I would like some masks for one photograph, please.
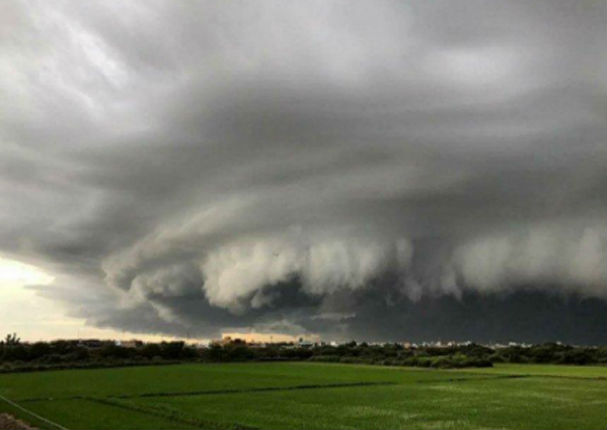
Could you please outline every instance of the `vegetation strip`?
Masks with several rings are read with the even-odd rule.
[[[396,385],[396,382],[356,382],[352,383],[317,384],[311,384],[280,387],[264,387],[254,388],[232,389],[210,390],[187,392],[170,392],[144,393],[136,395],[128,395],[112,396],[112,397],[122,399],[144,397],[163,397],[186,396],[205,395],[228,394],[255,392],[282,391],[331,388],[339,388],[358,387],[369,386],[392,385]]]
[[[474,375],[482,375],[484,376],[472,377],[460,377],[437,380],[417,380],[416,383],[425,383],[448,382],[457,382],[470,381],[485,380],[508,379],[531,378],[548,378],[569,379],[595,381],[607,380],[607,377],[602,377],[598,376],[594,377],[589,377],[565,375],[524,374],[494,374],[472,373]]]
[[[414,381],[417,383],[423,383],[456,382],[471,381],[486,380],[509,379],[526,378],[535,376],[533,375],[485,375],[487,376],[473,377],[460,377],[444,379],[436,380],[420,380]]]
[[[513,373],[509,374],[491,373],[469,372],[465,372],[471,375],[482,375],[476,378],[460,378],[444,379],[447,381],[453,380],[474,379],[491,379],[496,377],[508,379],[509,378],[553,378],[562,379],[585,380],[595,381],[599,380],[607,380],[607,377],[603,376],[586,376],[564,375],[549,374],[535,373]],[[419,382],[425,382],[424,380]]]
[[[361,387],[368,386],[396,385],[396,382],[354,382],[352,383],[314,384],[278,387],[264,387],[236,389],[207,390],[180,392],[156,392],[127,395],[111,395],[105,398],[123,399],[153,397],[165,397],[188,396],[205,395],[232,394],[254,392],[283,391],[312,389],[335,388]],[[92,397],[75,395],[77,396],[57,397],[47,397],[27,398],[18,400],[23,403],[32,402],[60,400],[88,400]]]
[[[607,377],[597,376],[585,376],[563,375],[541,374],[518,374],[512,376],[523,377],[530,377],[553,378],[564,379],[585,380],[607,380]]]
[[[259,430],[255,427],[247,426],[236,423],[224,423],[202,420],[191,417],[187,417],[182,414],[177,414],[174,412],[152,407],[144,407],[139,405],[127,404],[114,400],[106,398],[84,397],[81,399],[84,400],[133,411],[155,416],[176,422],[207,428],[222,429],[245,430]]]
[[[62,430],[67,430],[67,428],[59,424],[37,414],[25,408],[5,397],[0,395],[0,399],[12,406],[27,414],[36,418],[37,419],[49,424],[54,427],[58,428]]]
[[[574,346],[551,343],[532,345],[480,345],[472,343],[457,343],[426,345],[392,343],[372,344],[351,342],[338,345],[295,343],[250,344],[240,339],[230,339],[204,347],[188,345],[181,341],[146,343],[136,340],[120,345],[114,342],[95,339],[63,340],[30,343],[21,341],[15,333],[0,341],[0,373],[7,373],[65,369],[140,366],[164,364],[175,364],[181,362],[200,362],[204,363],[290,361],[385,365],[448,369],[463,368],[486,368],[498,363],[514,363],[600,365],[607,365],[607,346],[593,347]]]

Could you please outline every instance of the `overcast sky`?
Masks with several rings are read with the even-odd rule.
[[[393,340],[430,338],[548,340],[595,343],[607,341],[607,108],[606,3],[602,1],[208,1],[144,1],[136,2],[10,1],[0,4],[0,256],[7,264],[28,263],[44,275],[0,283],[0,327],[35,318],[41,310],[18,304],[37,300],[59,320],[79,319],[91,328],[152,335],[214,337],[229,330]]]

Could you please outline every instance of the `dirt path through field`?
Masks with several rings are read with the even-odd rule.
[[[4,413],[0,413],[0,430],[18,430],[33,429],[35,428],[30,426],[22,421],[17,419],[11,415]]]

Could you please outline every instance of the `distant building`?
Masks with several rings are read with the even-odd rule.
[[[299,348],[300,347],[306,348],[314,346],[314,343],[307,341],[302,338],[300,338],[298,344]]]
[[[251,343],[247,343],[247,346],[251,348],[264,348],[267,346],[266,343],[262,342],[249,342]]]
[[[210,343],[209,341],[205,342],[200,342],[193,344],[194,347],[200,349],[205,349],[209,347]]]
[[[234,340],[229,336],[224,336],[222,339],[218,340],[212,340],[210,344],[212,345],[225,346],[233,343]]]
[[[133,340],[128,340],[116,341],[116,345],[121,346],[127,348],[135,348],[139,347],[143,345],[142,341],[135,339],[131,339]]]

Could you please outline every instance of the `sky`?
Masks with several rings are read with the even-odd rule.
[[[607,344],[607,57],[605,43],[607,7],[604,1],[288,1],[85,1],[2,1],[0,11],[0,332],[16,331],[28,340],[68,337],[215,338],[227,333],[339,340],[390,340],[561,341],[584,344]]]

